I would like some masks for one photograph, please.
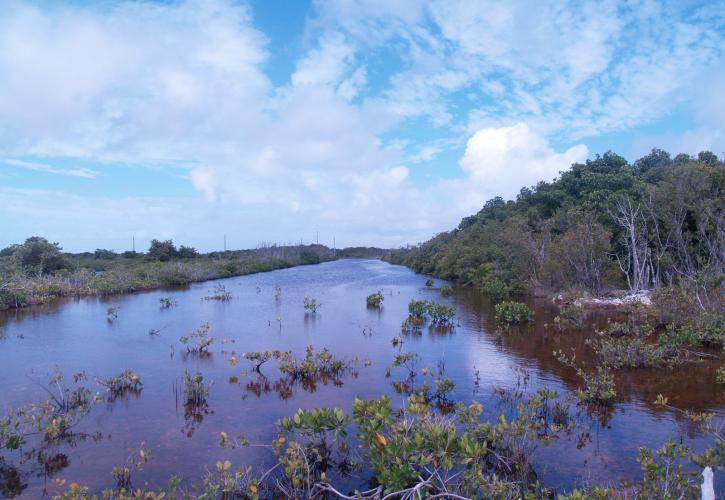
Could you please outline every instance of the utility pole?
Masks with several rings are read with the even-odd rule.
[[[319,244],[319,231],[317,231],[316,234],[316,244]]]
[[[334,235],[333,238],[333,255],[336,255],[336,240]]]
[[[223,243],[224,252],[228,251],[227,250],[226,234],[224,234],[224,245]]]
[[[132,248],[134,254],[136,252],[135,247],[135,235],[133,235],[132,238]]]

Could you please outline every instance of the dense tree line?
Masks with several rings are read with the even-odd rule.
[[[575,164],[552,182],[541,182],[530,188],[523,188],[514,200],[507,201],[499,197],[487,201],[477,214],[464,218],[456,229],[442,233],[422,244],[393,252],[388,258],[392,262],[408,265],[417,271],[479,287],[485,292],[498,298],[517,293],[536,291],[555,292],[572,289],[598,294],[625,287],[633,292],[675,286],[687,289],[701,309],[708,309],[722,301],[725,271],[725,164],[712,152],[702,152],[696,157],[680,154],[673,158],[665,151],[654,149],[649,154],[631,164],[615,153],[608,152],[582,164]]]

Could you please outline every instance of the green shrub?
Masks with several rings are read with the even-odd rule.
[[[315,299],[307,296],[305,296],[304,299],[303,306],[304,304],[304,309],[308,311],[313,314],[315,314],[317,310],[322,304]]]
[[[530,321],[533,317],[533,313],[527,305],[523,303],[510,301],[500,303],[495,306],[495,315],[496,321],[500,324],[516,324]]]
[[[408,309],[410,317],[420,318],[424,318],[427,312],[427,302],[423,300],[416,300],[414,299],[409,302]]]
[[[427,304],[427,313],[430,318],[432,323],[439,326],[447,325],[451,323],[455,314],[455,310],[453,306],[448,306],[430,300]]]
[[[384,297],[381,291],[368,295],[366,299],[366,303],[368,307],[379,308],[384,300]]]
[[[432,287],[434,284],[434,280],[432,278],[428,278],[425,283],[425,286],[428,287]]]
[[[449,285],[443,285],[440,290],[441,294],[445,297],[451,296],[454,292],[453,288]]]

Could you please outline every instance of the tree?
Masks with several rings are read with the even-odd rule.
[[[656,169],[671,166],[673,161],[669,153],[660,149],[653,148],[650,153],[634,162],[634,167],[641,172],[646,172],[653,169]]]
[[[28,272],[41,275],[46,274],[53,273],[61,269],[67,268],[69,264],[58,243],[50,243],[46,238],[34,236],[27,239],[23,244],[16,247],[13,254],[13,258],[17,260],[21,267]]]
[[[701,151],[698,155],[698,161],[705,164],[710,165],[714,165],[718,163],[718,158],[713,152],[709,151]]]
[[[178,251],[178,257],[185,259],[195,258],[199,255],[197,250],[193,247],[181,245]]]
[[[172,259],[178,256],[178,252],[172,240],[160,241],[156,239],[152,239],[148,254],[148,255],[154,259],[164,262]]]
[[[94,257],[97,259],[106,260],[111,260],[117,257],[117,255],[115,251],[104,249],[96,249],[94,253]]]

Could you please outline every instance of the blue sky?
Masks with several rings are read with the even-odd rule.
[[[128,249],[133,236],[141,249],[153,238],[167,238],[205,250],[220,249],[225,233],[231,247],[253,247],[261,243],[312,242],[317,234],[327,244],[396,246],[420,241],[452,226],[494,196],[514,197],[520,187],[553,178],[572,164],[611,149],[633,160],[655,147],[693,154],[706,148],[722,155],[725,147],[725,2],[598,1],[594,2],[373,0],[316,2],[204,0],[114,2],[6,0],[0,4],[0,248],[35,234],[45,236],[69,250]]]

